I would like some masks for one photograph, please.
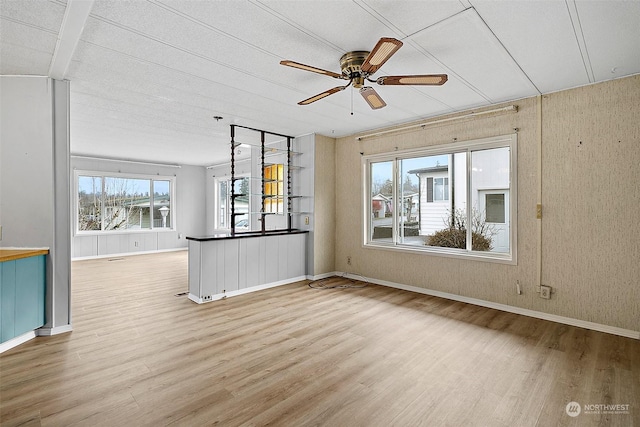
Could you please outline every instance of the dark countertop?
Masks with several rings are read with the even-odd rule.
[[[236,232],[234,236],[229,232],[225,233],[221,233],[205,236],[187,236],[186,239],[200,242],[204,241],[219,240],[231,239],[248,238],[269,236],[273,236],[295,234],[301,234],[308,233],[308,230],[301,230],[297,229],[289,230],[268,230],[263,233],[259,231],[243,232]]]

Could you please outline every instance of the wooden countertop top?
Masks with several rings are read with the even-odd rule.
[[[47,249],[0,249],[0,262],[5,262],[24,258],[42,255],[47,255],[50,251]]]

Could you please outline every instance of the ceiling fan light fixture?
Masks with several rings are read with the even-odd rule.
[[[364,87],[360,89],[360,93],[363,97],[369,106],[373,109],[377,109],[385,107],[387,105],[385,102],[372,87]]]

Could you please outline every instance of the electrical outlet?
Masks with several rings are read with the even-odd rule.
[[[517,295],[521,295],[522,293],[522,292],[519,281],[517,281],[516,284],[516,291]]]
[[[310,217],[306,216],[304,221],[305,225],[309,225],[309,218]]]
[[[551,297],[551,287],[541,285],[540,288],[540,297],[544,299],[550,299]]]
[[[347,264],[350,265],[351,265],[351,256],[348,256],[347,259]]]

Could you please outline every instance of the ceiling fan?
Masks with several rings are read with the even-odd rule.
[[[298,105],[307,105],[343,90],[352,85],[357,88],[365,100],[372,109],[377,109],[387,106],[385,102],[371,86],[365,86],[366,81],[382,85],[443,85],[448,79],[446,74],[387,76],[380,77],[373,81],[370,77],[404,44],[395,38],[381,38],[371,51],[353,51],[345,53],[340,60],[341,74],[288,60],[283,60],[279,64],[329,76],[335,78],[350,81],[344,86],[338,86],[299,102]]]

